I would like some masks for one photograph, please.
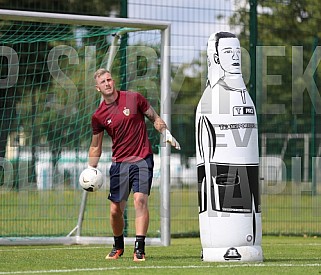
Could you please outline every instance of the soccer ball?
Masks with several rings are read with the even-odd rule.
[[[96,191],[102,186],[103,182],[103,176],[100,170],[99,170],[95,168],[91,168],[89,167],[82,171],[81,175],[80,173],[79,182],[80,186],[86,191],[90,192],[94,192]]]

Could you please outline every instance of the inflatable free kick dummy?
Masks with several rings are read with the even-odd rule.
[[[208,67],[208,76],[206,88],[199,102],[196,113],[196,149],[198,180],[199,204],[199,215],[200,235],[202,247],[202,260],[207,261],[219,262],[232,261],[263,261],[263,255],[261,247],[262,233],[260,196],[259,192],[258,173],[259,164],[257,122],[256,111],[243,80],[241,70],[241,51],[239,41],[233,33],[219,32],[210,36],[207,47]]]

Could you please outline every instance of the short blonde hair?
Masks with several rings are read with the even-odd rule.
[[[96,78],[106,73],[110,73],[110,71],[104,68],[101,68],[97,70],[94,74],[94,78],[96,81]]]

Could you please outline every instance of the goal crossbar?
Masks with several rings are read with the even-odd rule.
[[[34,22],[50,23],[61,24],[65,24],[80,25],[85,24],[89,26],[106,26],[108,23],[108,26],[115,27],[126,26],[132,28],[137,28],[145,30],[149,30],[156,29],[165,30],[170,27],[170,22],[153,20],[145,20],[122,18],[118,18],[98,16],[79,15],[71,14],[50,13],[42,12],[32,12],[28,11],[12,10],[0,9],[1,20],[14,20]]]

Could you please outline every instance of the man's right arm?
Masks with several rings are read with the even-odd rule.
[[[96,168],[98,165],[99,160],[102,153],[102,144],[104,133],[103,131],[99,133],[92,136],[92,139],[90,147],[88,157],[89,155],[88,161],[88,165]]]

